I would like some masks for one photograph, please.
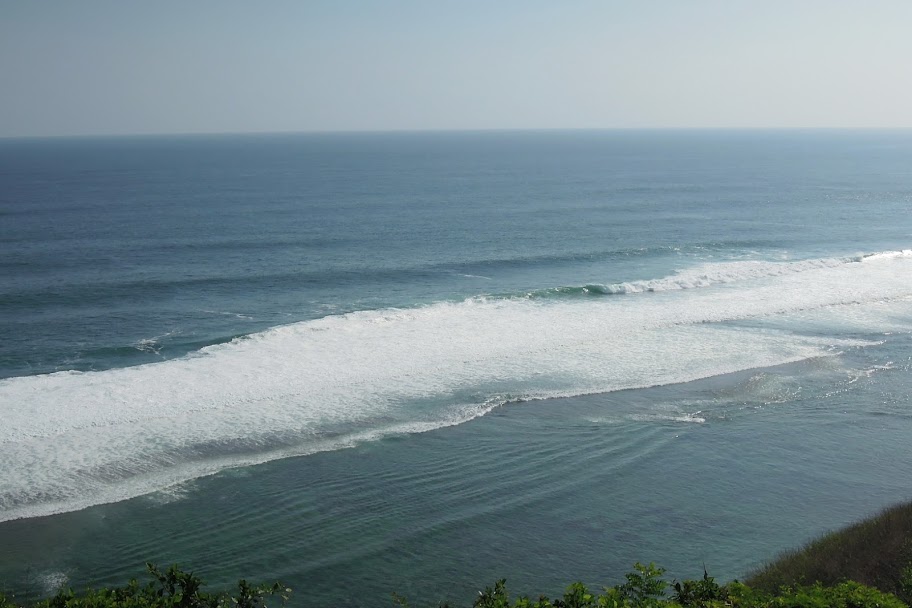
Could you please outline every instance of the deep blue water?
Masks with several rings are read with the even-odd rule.
[[[378,604],[394,590],[416,599],[469,601],[478,586],[505,575],[527,592],[555,592],[575,577],[596,584],[616,582],[634,560],[659,561],[677,575],[696,575],[705,560],[721,577],[734,577],[779,551],[910,495],[912,415],[909,396],[912,307],[912,132],[608,131],[156,137],[0,140],[0,468],[0,579],[17,581],[28,563],[48,590],[60,583],[115,582],[140,573],[144,561],[181,561],[224,581],[279,576],[318,605]]]

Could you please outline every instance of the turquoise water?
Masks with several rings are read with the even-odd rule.
[[[777,552],[910,496],[909,395],[912,317],[912,134],[905,132],[507,132],[503,133],[246,136],[0,141],[0,414],[0,580],[19,593],[49,592],[58,584],[114,583],[141,573],[144,561],[188,563],[214,583],[279,577],[313,605],[378,605],[394,591],[416,600],[469,602],[479,586],[505,576],[514,590],[555,593],[573,578],[596,584],[615,583],[635,560],[658,560],[674,575],[736,577]]]

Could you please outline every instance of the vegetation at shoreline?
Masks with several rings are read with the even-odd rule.
[[[533,599],[523,595],[511,601],[503,579],[479,593],[472,608],[909,608],[895,596],[855,582],[843,582],[833,586],[818,584],[811,586],[783,587],[772,595],[736,581],[722,586],[705,573],[703,579],[669,583],[661,578],[664,571],[653,564],[645,565],[637,563],[622,584],[607,588],[601,593],[594,593],[581,583],[571,584],[561,598],[550,599],[544,596]],[[213,593],[203,592],[201,579],[192,573],[186,573],[174,566],[163,572],[149,564],[149,570],[153,580],[143,587],[134,579],[126,587],[89,590],[79,594],[67,589],[48,599],[29,604],[18,603],[0,596],[0,608],[267,608],[268,604],[285,606],[291,590],[278,584],[254,587],[241,580],[236,591]],[[393,594],[393,604],[402,608],[409,608],[408,600]]]
[[[818,582],[826,585],[833,585],[846,580],[855,581],[895,595],[912,605],[912,500],[886,509],[876,516],[866,519],[848,527],[825,535],[802,548],[784,553],[772,562],[748,575],[745,582],[753,588],[772,593],[783,586],[805,585]]]
[[[843,582],[834,586],[815,585],[782,588],[772,595],[735,581],[726,585],[719,585],[707,573],[701,580],[675,581],[670,585],[660,577],[665,572],[653,564],[645,565],[637,563],[633,572],[626,575],[626,582],[609,588],[598,594],[591,592],[581,583],[574,583],[568,587],[562,598],[551,599],[542,596],[534,600],[524,595],[511,602],[503,580],[481,592],[473,605],[474,608],[909,608],[906,604],[895,596],[855,582]],[[407,602],[399,600],[400,606],[408,606]]]
[[[504,579],[480,592],[472,605],[476,608],[908,608],[912,601],[912,501],[887,509],[880,514],[839,531],[828,534],[799,550],[787,553],[751,574],[744,583],[736,581],[721,585],[705,572],[702,579],[669,582],[661,578],[665,571],[653,565],[636,564],[622,583],[595,593],[581,583],[572,583],[561,598],[519,596],[511,600]],[[23,602],[0,595],[0,608],[262,608],[286,604],[308,606],[307,598],[289,603],[290,590],[279,584],[254,586],[241,579],[235,590],[215,593],[204,591],[202,579],[173,566],[163,572],[149,563],[148,567],[152,580],[143,587],[134,579],[124,587],[89,590],[82,593],[65,590],[50,598],[32,602]],[[411,606],[407,599],[394,594],[392,604],[404,608]]]
[[[242,579],[238,581],[236,591],[211,593],[203,590],[203,580],[191,572],[184,572],[174,565],[163,572],[151,564],[146,565],[152,580],[142,587],[134,578],[124,587],[92,589],[77,594],[71,589],[62,590],[50,598],[30,603],[21,603],[0,593],[0,608],[266,608],[268,600],[271,605],[285,605],[292,590],[278,584],[252,586]]]

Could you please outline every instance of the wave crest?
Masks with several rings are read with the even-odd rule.
[[[520,296],[533,299],[563,297],[597,297],[705,288],[720,285],[778,277],[822,269],[839,267],[848,264],[912,256],[912,250],[905,250],[842,258],[826,258],[787,262],[755,261],[735,261],[703,264],[678,271],[671,275],[655,279],[639,280],[605,284],[592,283],[579,286],[566,286],[526,292]]]

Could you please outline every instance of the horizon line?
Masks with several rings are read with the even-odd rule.
[[[635,127],[517,127],[463,128],[391,129],[353,129],[236,131],[133,132],[121,133],[80,133],[13,135],[0,135],[0,140],[56,139],[105,138],[173,137],[216,136],[332,135],[436,134],[479,133],[559,132],[666,131],[760,132],[767,131],[790,132],[813,131],[912,131],[912,126],[851,126],[765,126],[761,127],[719,126],[637,126]]]

